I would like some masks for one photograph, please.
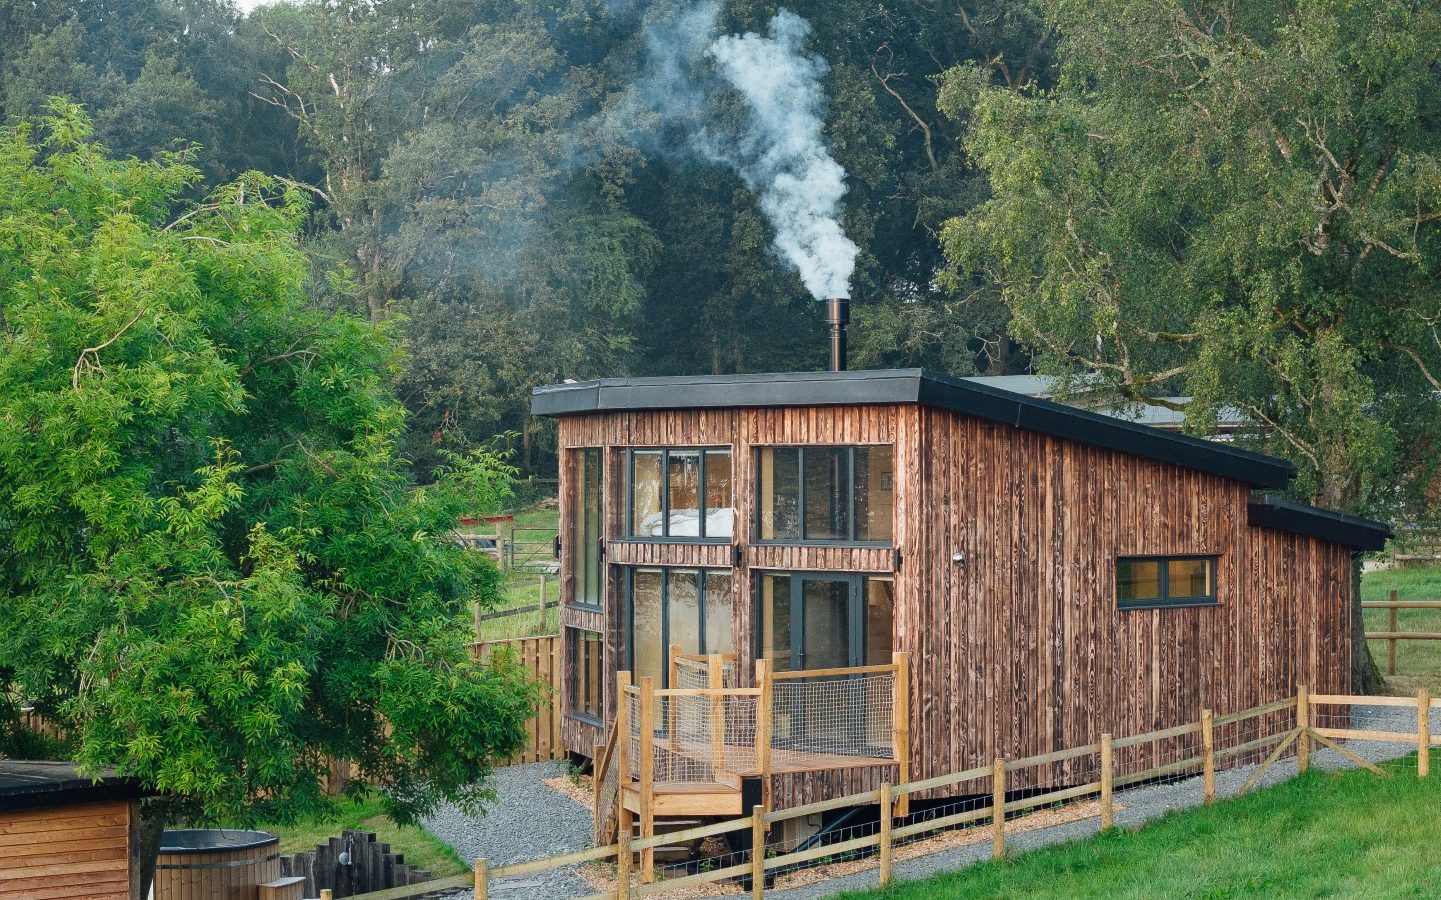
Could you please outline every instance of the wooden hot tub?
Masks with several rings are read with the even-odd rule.
[[[260,885],[280,877],[279,838],[272,834],[258,831],[181,829],[165,831],[157,860],[154,900],[258,900]]]

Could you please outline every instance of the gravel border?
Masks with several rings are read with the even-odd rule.
[[[565,773],[561,763],[540,763],[497,769],[492,784],[498,798],[484,818],[473,819],[448,806],[425,821],[426,828],[469,860],[482,855],[494,866],[570,852],[592,846],[591,814],[587,808],[541,784],[541,780]],[[1116,811],[1116,825],[1133,829],[1175,810],[1200,806],[1203,798],[1198,776],[1180,781],[1117,791],[1123,808]],[[576,875],[574,867],[517,878],[491,881],[492,898],[574,898],[594,893],[594,889]],[[922,879],[943,872],[953,871],[991,858],[989,841],[896,862],[892,871],[897,881]],[[1093,836],[1099,832],[1099,820],[1091,818],[1008,835],[1007,850],[1021,852]],[[777,900],[809,900],[878,887],[878,868],[873,868],[812,885],[765,893]],[[1355,706],[1351,728],[1403,732],[1416,730],[1416,710],[1403,707]],[[1346,748],[1376,764],[1408,755],[1416,748],[1401,743],[1348,741]],[[1248,766],[1216,772],[1217,797],[1231,797],[1257,767]],[[1313,743],[1312,765],[1319,769],[1338,770],[1358,768],[1353,761]],[[1297,775],[1294,755],[1276,762],[1258,781],[1256,787],[1280,783]],[[473,899],[473,891],[452,894],[452,900]]]

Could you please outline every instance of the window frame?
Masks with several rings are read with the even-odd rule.
[[[1220,556],[1216,554],[1158,554],[1116,555],[1114,568],[1113,586],[1117,610],[1122,611],[1180,608],[1195,608],[1219,606],[1220,568]],[[1160,563],[1159,577],[1161,597],[1127,600],[1120,599],[1119,568],[1123,562],[1144,562],[1155,561]],[[1212,593],[1208,596],[1191,596],[1174,598],[1170,596],[1170,563],[1175,562],[1193,561],[1205,561],[1210,564]]]
[[[790,580],[788,604],[790,613],[788,641],[793,655],[802,644],[805,625],[803,588],[799,585],[806,580],[845,583],[848,587],[848,603],[847,649],[850,668],[866,666],[870,651],[867,624],[869,610],[866,584],[872,580],[889,582],[892,586],[892,602],[895,603],[896,573],[832,570],[756,569],[752,576],[752,647],[755,659],[764,659],[766,654],[762,624],[764,613],[764,578],[784,575]],[[891,649],[895,651],[895,612],[893,607],[891,633]],[[793,672],[805,672],[802,668],[786,670]]]
[[[608,576],[604,550],[606,521],[605,514],[605,473],[606,465],[604,447],[585,447],[576,449],[578,456],[579,489],[576,493],[576,503],[572,514],[583,521],[585,517],[586,487],[585,476],[587,455],[595,453],[596,467],[597,533],[594,537],[597,567],[596,571],[598,600],[593,603],[581,598],[581,584],[588,581],[584,546],[573,546],[571,556],[576,577],[570,600],[571,607],[591,612],[605,612]],[[571,544],[576,544],[572,529]]]
[[[569,647],[568,657],[571,665],[569,684],[570,693],[567,714],[580,721],[590,724],[603,726],[606,694],[605,649],[605,637],[604,633],[578,627],[566,627],[566,635]],[[600,716],[592,716],[580,708],[581,661],[580,647],[585,640],[581,635],[596,635],[599,639],[591,642],[599,645],[601,677],[599,687],[599,698]]]
[[[858,548],[891,548],[895,546],[896,512],[894,479],[892,483],[891,526],[892,539],[887,541],[856,540],[856,499],[855,451],[880,447],[891,449],[894,478],[895,444],[769,444],[754,447],[755,482],[753,527],[755,535],[754,544],[766,546],[853,547]],[[812,539],[805,537],[805,453],[807,449],[831,450],[846,449],[848,537],[843,539]],[[782,449],[798,451],[798,488],[796,496],[801,534],[800,538],[761,538],[763,505],[761,495],[761,457],[764,452]]]
[[[675,543],[717,545],[730,545],[736,540],[735,515],[736,510],[735,449],[728,445],[698,445],[700,446],[628,447],[625,452],[625,505],[622,529],[624,541],[642,543]],[[670,457],[671,452],[682,453],[697,453],[699,457],[699,536],[669,536],[671,510],[669,485]],[[634,473],[635,457],[638,452],[660,452],[661,479],[661,508],[663,527],[667,533],[659,536],[640,535],[632,533],[634,525]],[[732,466],[731,505],[733,516],[731,535],[722,537],[710,537],[705,534],[708,507],[705,501],[707,482],[707,458],[712,453],[725,453],[730,457]]]
[[[624,567],[622,615],[624,670],[634,673],[634,603],[633,584],[635,574],[640,571],[661,572],[661,641],[664,655],[668,660],[671,643],[670,600],[670,576],[672,572],[694,572],[697,579],[697,632],[703,654],[708,643],[707,609],[706,605],[707,577],[712,574],[725,574],[730,581],[729,595],[733,615],[735,600],[735,573],[733,569],[722,567],[630,565]],[[663,667],[658,689],[668,689],[669,665]],[[736,643],[733,626],[732,643]]]

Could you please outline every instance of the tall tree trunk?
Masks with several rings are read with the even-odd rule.
[[[1354,561],[1351,618],[1351,691],[1355,694],[1380,694],[1384,688],[1384,680],[1372,655],[1367,641],[1360,587],[1362,564],[1358,556]],[[1332,444],[1322,447],[1321,491],[1315,502],[1326,508],[1350,512],[1357,508],[1359,498],[1360,484],[1353,467],[1345,460],[1345,447]]]
[[[142,801],[139,808],[139,821],[135,836],[137,847],[135,852],[139,862],[139,898],[149,897],[155,876],[158,854],[164,830],[169,820],[169,804],[163,799],[155,798]]]

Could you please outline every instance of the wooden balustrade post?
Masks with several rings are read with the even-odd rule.
[[[601,839],[602,824],[601,819],[601,793],[604,780],[604,772],[602,768],[602,761],[605,754],[606,745],[598,744],[594,746],[592,781],[593,840],[598,846]]]
[[[1296,713],[1297,745],[1296,745],[1298,772],[1303,773],[1309,770],[1310,740],[1309,709],[1309,696],[1307,686],[1299,685],[1297,689],[1297,708]]]
[[[640,836],[644,839],[654,836],[654,730],[655,698],[653,680],[650,676],[642,676],[639,680],[639,776]],[[641,882],[648,884],[654,882],[654,848],[646,847],[641,852]]]
[[[760,692],[757,698],[756,719],[756,759],[757,768],[763,780],[768,777],[770,769],[773,721],[772,703],[773,695],[773,686],[771,661],[759,658],[756,662],[756,682]],[[765,790],[763,794],[768,795],[770,790]]]
[[[993,839],[992,855],[994,859],[1001,859],[1005,853],[1005,836],[1004,831],[1005,809],[1005,759],[998,757],[992,763],[992,801]]]
[[[1423,688],[1418,691],[1417,700],[1417,713],[1418,777],[1425,778],[1429,775],[1430,739],[1429,718],[1429,711],[1431,698],[1428,690]]]
[[[898,783],[907,784],[910,780],[909,710],[910,682],[910,652],[899,651],[892,654],[895,671],[893,682],[893,750],[898,766]],[[896,815],[904,818],[909,812],[909,793],[902,793],[898,799]]]
[[[488,865],[486,859],[480,858],[475,860],[474,867],[474,888],[475,900],[487,900],[489,880]]]
[[[1388,639],[1388,674],[1393,675],[1397,674],[1397,651],[1398,641],[1394,636]],[[1398,608],[1393,604],[1388,610],[1389,630],[1393,635],[1398,632]],[[1390,590],[1389,599],[1392,604],[1398,603],[1398,590]]]
[[[719,692],[724,688],[722,655],[718,654],[711,654],[707,657],[708,687],[714,692],[710,697],[710,706],[712,766],[719,768],[724,760],[725,730],[725,705],[724,698]]]
[[[617,742],[614,752],[617,756],[617,784],[618,796],[623,797],[625,787],[631,783],[630,752],[630,741],[632,726],[630,719],[629,693],[631,676],[629,672],[617,672],[616,686],[616,718]]]
[[[880,787],[879,810],[880,833],[879,838],[879,884],[884,887],[892,880],[892,831],[894,810],[893,806],[892,787],[889,782],[883,782]]]
[[[1203,752],[1203,779],[1204,803],[1209,805],[1215,802],[1215,759],[1213,713],[1212,709],[1203,709],[1201,715],[1201,721]]]
[[[765,873],[765,848],[766,842],[764,816],[764,807],[756,804],[753,808],[751,820],[751,895],[754,900],[760,900],[764,895]]]
[[[1113,789],[1114,772],[1113,753],[1113,735],[1105,732],[1101,737],[1099,756],[1101,793],[1100,798],[1100,823],[1103,831],[1114,827]]]

